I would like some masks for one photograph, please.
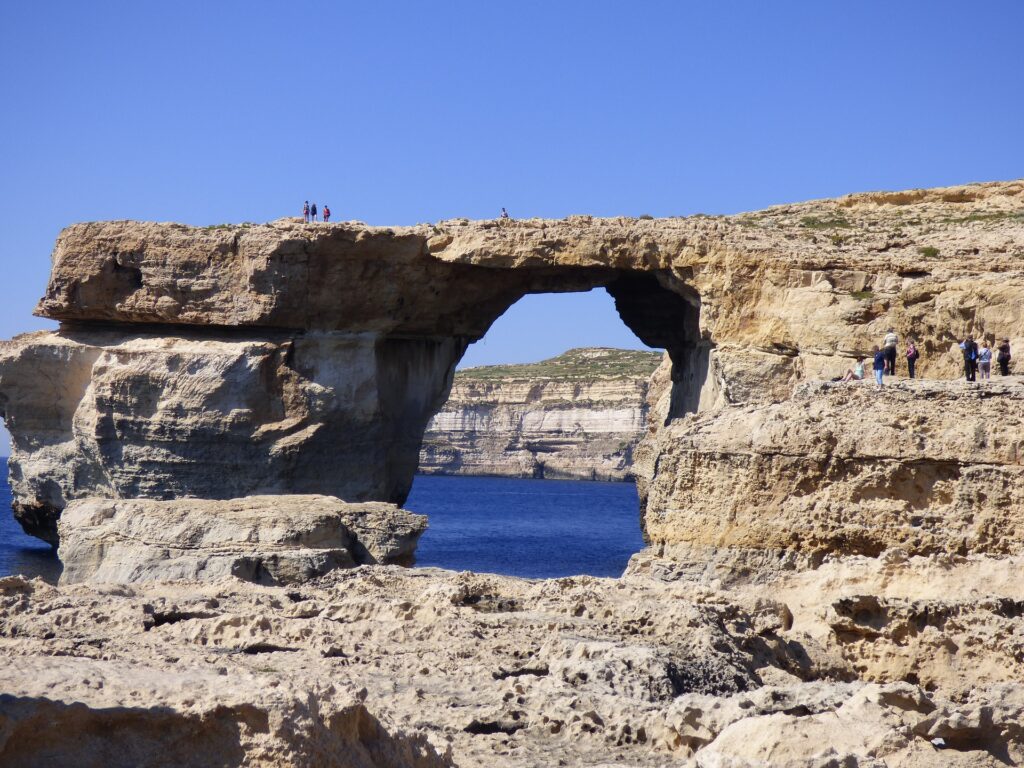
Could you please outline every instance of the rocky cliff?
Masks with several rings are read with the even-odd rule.
[[[60,510],[75,498],[228,498],[255,493],[321,493],[351,501],[403,502],[416,468],[424,427],[446,399],[459,356],[509,305],[526,293],[607,288],[624,322],[649,346],[666,349],[672,361],[667,419],[725,406],[787,399],[796,383],[841,374],[891,327],[921,343],[921,375],[951,378],[959,369],[958,336],[1009,336],[1013,345],[1024,342],[1022,254],[1024,250],[1024,182],[1003,182],[933,190],[862,194],[727,217],[488,222],[457,220],[405,228],[370,227],[356,223],[302,225],[289,219],[266,225],[193,228],[172,224],[117,222],[75,225],[61,233],[39,314],[62,321],[61,331],[20,337],[0,347],[0,409],[12,434],[11,477],[17,515],[28,530],[53,541]]]
[[[403,229],[293,223],[203,229],[127,222],[78,225],[62,233],[40,313],[62,321],[59,331],[20,337],[0,347],[0,410],[13,436],[11,471],[17,513],[28,530],[59,541],[72,569],[60,587],[10,576],[0,587],[0,764],[177,764],[183,742],[226,764],[375,766],[679,764],[699,768],[913,768],[1014,765],[1024,761],[1024,595],[1018,575],[1024,562],[1024,381],[1015,376],[971,384],[958,380],[960,335],[1024,343],[1024,182],[1008,182],[853,196],[728,217],[500,222],[455,221]],[[424,427],[446,398],[460,354],[512,302],[527,292],[585,289],[606,286],[624,321],[646,344],[668,351],[648,390],[649,425],[634,460],[648,542],[621,579],[526,580],[369,564],[407,559],[424,522],[385,503],[401,501],[416,465]],[[833,383],[889,326],[920,341],[922,381]]]
[[[632,453],[646,428],[648,380],[663,356],[659,353],[601,348],[573,349],[557,357],[534,364],[477,367],[456,372],[449,400],[427,425],[418,470],[428,474],[454,474],[559,479],[620,480],[631,479]]]

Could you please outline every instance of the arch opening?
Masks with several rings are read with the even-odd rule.
[[[633,453],[646,432],[651,405],[650,379],[666,352],[671,360],[671,388],[668,418],[696,409],[708,367],[709,343],[702,342],[699,324],[700,303],[697,293],[675,284],[665,285],[651,274],[621,273],[590,291],[542,297],[549,306],[561,306],[562,312],[519,312],[520,304],[541,307],[530,294],[498,319],[476,347],[470,346],[453,381],[450,398],[427,426],[419,470],[405,507],[430,517],[430,527],[420,542],[416,561],[421,565],[539,577],[578,575],[618,576],[643,544],[642,509],[634,481]],[[554,356],[547,336],[528,365],[524,363],[523,345],[508,345],[509,338],[531,338],[558,314],[565,324],[582,324],[581,333],[566,335],[562,354]],[[587,304],[598,316],[580,316],[578,297],[601,298]],[[492,334],[500,341],[481,354]]]

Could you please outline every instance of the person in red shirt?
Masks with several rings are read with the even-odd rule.
[[[325,204],[322,211],[323,217],[323,222],[328,222],[331,214],[329,207]]]

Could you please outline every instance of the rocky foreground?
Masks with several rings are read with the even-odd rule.
[[[895,550],[880,558],[853,557],[777,578],[767,585],[723,588],[678,579],[672,563],[641,554],[622,580],[582,577],[544,581],[378,566],[336,572],[299,587],[255,587],[234,581],[58,588],[16,577],[0,580],[0,691],[0,764],[339,766],[770,766],[800,768],[840,766],[1005,766],[1024,760],[1024,590],[1018,577],[1021,556],[994,559],[940,555],[914,558]]]
[[[662,359],[661,353],[603,348],[574,349],[548,360],[531,364],[484,366],[456,371],[450,397],[426,427],[418,471],[428,474],[502,476],[506,477],[619,481],[632,478],[633,452],[646,431],[648,407],[647,399],[650,377]]]

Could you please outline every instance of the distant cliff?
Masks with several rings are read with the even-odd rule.
[[[496,475],[512,477],[609,480],[625,480],[631,477],[633,451],[645,428],[647,411],[646,398],[650,377],[662,358],[661,353],[601,348],[581,348],[539,363],[471,368],[457,373],[449,400],[427,427],[420,458],[420,471],[429,474]]]

